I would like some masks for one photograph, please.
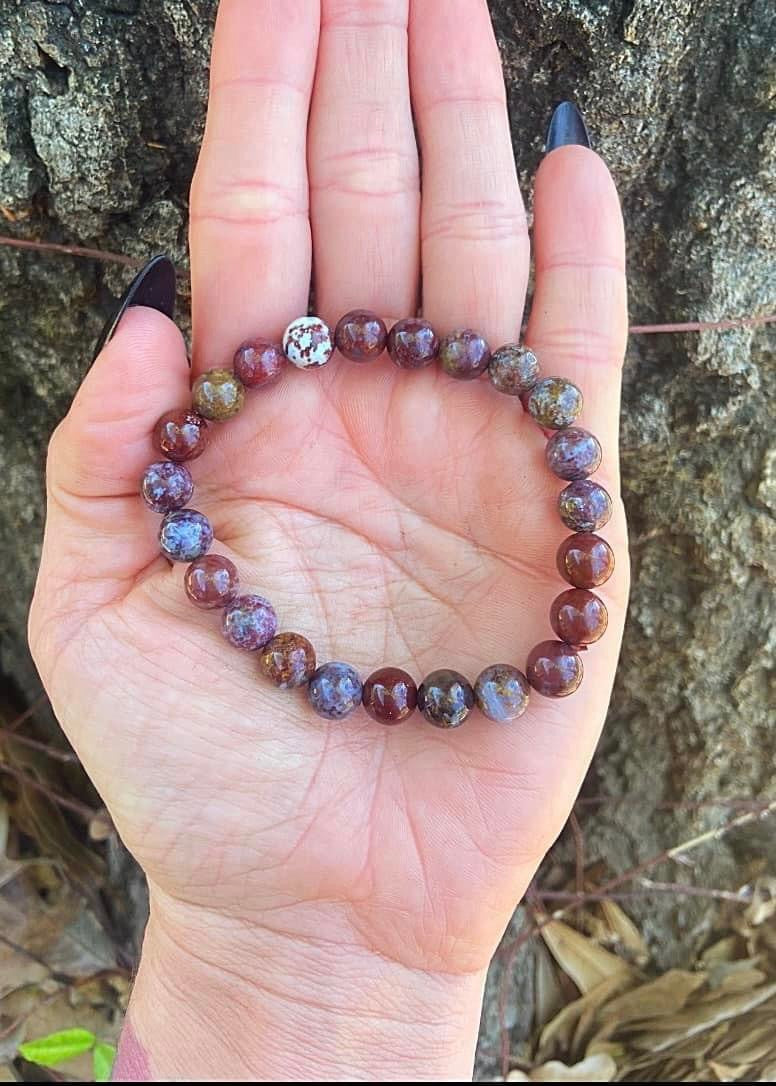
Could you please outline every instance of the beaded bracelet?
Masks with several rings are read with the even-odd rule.
[[[604,583],[614,571],[614,555],[607,542],[594,533],[610,520],[612,505],[608,491],[588,478],[601,464],[601,445],[592,434],[573,425],[582,410],[582,393],[573,383],[561,377],[541,377],[538,360],[530,349],[511,343],[492,353],[483,337],[469,328],[455,331],[440,340],[427,320],[403,318],[389,330],[377,314],[357,309],[341,318],[333,335],[323,320],[314,316],[299,317],[286,328],[281,346],[259,338],[245,343],[236,351],[232,370],[214,369],[200,375],[193,384],[191,409],[167,411],[154,428],[154,443],[167,460],[151,464],[142,477],[141,492],[146,504],[163,517],[159,534],[162,553],[173,562],[190,562],[183,579],[187,596],[200,609],[222,609],[222,630],[228,642],[241,649],[259,653],[260,670],[280,689],[305,687],[313,710],[325,719],[341,720],[361,705],[380,723],[392,725],[406,720],[417,707],[432,725],[450,729],[462,724],[475,704],[490,721],[510,722],[526,711],[530,688],[547,697],[564,697],[576,691],[584,675],[580,652],[603,635],[609,618],[603,601],[590,590]],[[383,666],[363,681],[352,665],[334,660],[317,667],[313,644],[298,632],[278,632],[277,614],[268,599],[258,594],[239,594],[238,570],[228,558],[208,553],[213,541],[213,529],[204,514],[186,507],[193,495],[193,479],[183,462],[200,457],[208,443],[208,423],[226,420],[242,410],[246,390],[264,387],[276,380],[287,360],[303,370],[327,364],[336,347],[345,358],[362,363],[376,359],[386,347],[395,365],[408,370],[425,368],[436,360],[455,379],[471,380],[486,372],[497,390],[518,399],[548,436],[545,459],[552,473],[568,483],[557,501],[562,522],[575,533],[565,539],[557,552],[557,570],[571,586],[552,602],[549,621],[559,640],[543,640],[529,653],[525,674],[510,663],[487,666],[473,684],[453,669],[434,670],[417,686],[407,671]]]

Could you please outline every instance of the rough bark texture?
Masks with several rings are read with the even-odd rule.
[[[720,811],[666,813],[661,803],[772,793],[774,782],[774,580],[776,576],[776,461],[772,335],[763,328],[699,334],[632,337],[626,362],[622,444],[625,494],[633,536],[634,582],[630,616],[609,723],[590,780],[592,791],[627,798],[585,817],[586,852],[618,871],[722,816]],[[516,154],[526,193],[541,152],[544,127],[553,103],[567,95],[577,100],[622,192],[628,229],[632,323],[764,313],[774,309],[774,125],[769,113],[776,10],[767,0],[589,0],[491,0],[507,76]],[[187,190],[203,122],[210,34],[216,0],[0,0],[0,228],[8,235],[98,246],[139,258],[165,250],[185,269]],[[44,524],[41,477],[46,442],[87,365],[90,346],[128,274],[116,265],[0,247],[0,536],[6,572],[0,634],[0,667],[29,696],[38,686],[25,646],[25,618]],[[700,922],[707,907],[665,898],[633,907],[660,964],[682,963],[705,930]],[[700,853],[697,880],[735,885],[751,854],[776,856],[776,847],[764,830]],[[483,1075],[495,1066],[497,1017],[492,998],[486,1008],[480,1064]],[[529,1007],[510,1011],[516,1041],[530,1026]],[[529,959],[518,977],[522,998],[530,1002]],[[563,841],[555,856],[569,858]]]

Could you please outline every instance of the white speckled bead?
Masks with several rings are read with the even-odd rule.
[[[332,355],[334,347],[331,331],[321,318],[314,316],[303,316],[292,321],[285,330],[282,342],[284,352],[289,361],[299,368],[318,367],[324,365]]]

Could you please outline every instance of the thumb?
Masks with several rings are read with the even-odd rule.
[[[87,613],[119,597],[159,554],[152,516],[139,498],[139,479],[149,463],[161,458],[151,442],[153,425],[164,411],[190,404],[189,368],[183,339],[176,325],[163,312],[144,306],[133,306],[124,311],[107,345],[101,350],[80,387],[67,414],[50,439],[47,463],[47,516],[40,570],[30,618],[31,636],[40,620]],[[143,292],[139,296],[155,305],[159,300]]]

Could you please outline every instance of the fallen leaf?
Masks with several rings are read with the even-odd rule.
[[[630,967],[621,959],[600,947],[593,941],[561,921],[554,920],[542,926],[541,933],[554,958],[562,968],[571,978],[582,993],[589,992],[604,980],[615,975],[630,972]]]
[[[601,1010],[598,1016],[599,1028],[594,1040],[608,1039],[625,1025],[636,1020],[645,1020],[674,1015],[684,1007],[689,997],[705,983],[705,974],[671,970],[654,980],[643,984],[611,1000]]]
[[[636,926],[626,914],[616,901],[605,900],[600,903],[600,909],[604,922],[611,933],[614,941],[622,946],[637,965],[642,966],[648,962],[650,957],[648,945]]]
[[[534,1068],[526,1075],[522,1072],[511,1072],[507,1077],[507,1081],[540,1082],[612,1082],[617,1073],[617,1065],[608,1054],[600,1054],[589,1057],[571,1067],[559,1061],[552,1061]]]
[[[665,1051],[678,1041],[710,1029],[720,1023],[746,1013],[776,995],[776,983],[771,983],[751,992],[724,996],[713,1002],[696,1004],[679,1012],[666,1021],[656,1018],[643,1022],[631,1022],[630,1029],[638,1032],[631,1042],[636,1049],[657,1052]]]
[[[612,997],[620,992],[632,982],[628,973],[618,973],[603,981],[588,993],[564,1007],[542,1031],[540,1035],[537,1057],[537,1062],[543,1062],[558,1054],[573,1056],[577,1053],[573,1043],[576,1030],[583,1015],[593,1014]]]

